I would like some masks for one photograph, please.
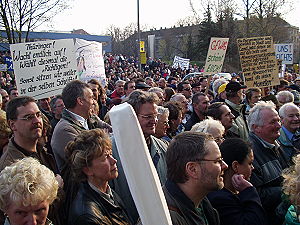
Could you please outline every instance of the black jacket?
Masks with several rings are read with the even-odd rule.
[[[163,188],[163,189],[167,203],[170,213],[173,225],[202,225],[206,224],[203,216],[199,213],[199,209],[195,207],[194,203],[188,198],[176,184],[168,180]],[[220,225],[219,217],[217,212],[211,205],[208,199],[206,197],[202,200],[201,205],[205,216],[209,225]]]
[[[124,209],[121,205],[121,201],[114,191],[112,189],[114,205],[113,204],[90,187],[87,182],[80,183],[78,192],[74,200],[70,209],[68,225],[73,225],[129,225],[130,223],[128,218]]]
[[[263,206],[268,215],[271,220],[270,224],[281,224],[280,220],[285,218],[276,218],[275,211],[278,206],[282,203],[281,196],[281,184],[283,180],[282,174],[282,170],[290,166],[288,160],[280,147],[276,149],[272,149],[262,143],[258,137],[254,133],[250,132],[249,137],[249,141],[251,142],[254,155],[254,163],[253,161],[254,170],[252,171],[251,182],[257,189]]]
[[[224,188],[221,190],[213,192],[208,194],[209,199],[214,208],[218,211],[220,218],[220,224],[223,225],[267,225],[266,217],[264,209],[262,207],[261,202],[255,187],[249,187],[242,191],[238,194],[234,194]]]

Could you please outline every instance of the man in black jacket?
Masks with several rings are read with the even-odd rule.
[[[289,166],[288,160],[276,140],[280,135],[279,131],[281,127],[279,115],[275,109],[277,107],[271,101],[267,102],[260,101],[250,111],[248,121],[250,129],[249,140],[252,145],[254,156],[254,160],[253,164],[254,168],[251,178],[251,183],[256,187],[261,199],[262,204],[263,206],[272,225],[282,224],[286,210],[282,203],[281,194],[282,170]]]
[[[227,169],[227,165],[222,159],[220,151],[218,146],[211,135],[202,133],[192,132],[185,132],[176,136],[171,142],[168,148],[166,156],[167,166],[167,182],[163,188],[172,220],[173,225],[219,225],[219,219],[217,211],[212,207],[206,196],[209,192],[223,188],[224,185],[222,176],[225,169]]]

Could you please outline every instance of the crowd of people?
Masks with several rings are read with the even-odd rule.
[[[245,85],[241,76],[235,74],[230,78],[217,75],[208,78],[200,73],[201,69],[193,64],[188,70],[174,69],[159,60],[148,59],[146,66],[140,72],[133,57],[106,55],[105,62],[107,85],[103,88],[97,80],[93,79],[85,83],[75,79],[66,85],[60,95],[37,100],[28,96],[20,96],[17,88],[14,84],[14,77],[6,74],[1,76],[0,103],[0,148],[1,152],[0,165],[0,206],[1,212],[0,223],[13,225],[28,224],[80,225],[89,224],[142,224],[139,213],[148,213],[138,211],[129,188],[116,143],[108,112],[113,106],[126,102],[131,105],[136,115],[164,193],[173,224],[178,225],[267,225],[300,224],[299,169],[300,131],[300,75],[287,73],[277,86],[270,88],[253,88]],[[184,77],[191,72],[199,72],[199,76]]]

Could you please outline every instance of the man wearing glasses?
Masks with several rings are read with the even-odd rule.
[[[166,169],[165,153],[167,148],[167,144],[154,136],[158,119],[157,103],[159,99],[155,93],[146,92],[139,90],[134,90],[129,96],[126,102],[130,104],[133,108],[137,116],[139,122],[151,156],[154,165],[157,171],[160,180],[162,184],[166,181]],[[112,145],[113,157],[117,160],[117,165],[119,174],[118,178],[112,181],[112,187],[122,199],[129,215],[133,221],[135,223],[138,218],[138,214],[130,192],[120,158],[117,149],[115,142],[113,138]],[[134,164],[134,158],[133,161]]]
[[[44,148],[37,145],[39,137],[42,137],[43,129],[43,125],[42,114],[37,105],[35,101],[32,97],[23,96],[12,99],[8,102],[6,114],[8,123],[10,127],[13,132],[13,137],[9,140],[8,147],[1,157],[0,162],[0,171],[2,171],[5,167],[10,165],[16,161],[22,159],[26,157],[31,157],[35,158],[55,173],[57,173],[57,169],[54,158],[49,154],[47,152]],[[55,221],[55,224],[59,224],[58,216],[57,207],[53,212],[51,219]],[[0,223],[4,224],[3,215],[0,211]],[[57,178],[60,180],[62,178]]]
[[[210,192],[222,189],[224,187],[223,178],[223,173],[228,167],[226,163],[223,160],[218,146],[211,135],[203,133],[193,132],[185,132],[176,136],[171,142],[167,150],[166,156],[167,168],[167,181],[163,188],[173,225],[180,225],[184,224],[189,225],[194,225],[198,224],[205,225],[220,225],[218,213],[211,205],[206,195]]]

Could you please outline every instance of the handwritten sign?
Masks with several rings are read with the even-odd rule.
[[[106,78],[105,74],[104,61],[102,53],[102,43],[91,41],[93,42],[80,39],[76,39],[75,45],[76,51],[76,56],[77,70],[78,78],[83,81],[87,81],[93,79],[97,79],[103,87],[105,86]]]
[[[175,68],[188,69],[189,67],[190,59],[183,58],[176,56],[175,55],[172,67]]]
[[[263,37],[258,37],[237,39],[237,42],[240,54],[240,60],[242,69],[246,84],[249,87],[265,87],[277,85],[279,84],[278,68],[274,50],[273,41],[271,36],[267,36]]]
[[[275,50],[276,58],[282,60],[282,64],[293,64],[293,44],[291,43],[289,44],[274,44],[275,48]]]
[[[212,37],[210,41],[209,47],[208,51],[205,65],[204,72],[205,75],[209,75],[219,73],[221,72],[228,44],[229,38],[220,38]]]
[[[36,99],[40,99],[60,94],[62,90],[68,82],[77,78],[74,47],[74,43],[73,39],[66,39],[62,40],[54,40],[14,44],[10,46],[16,78],[16,82],[20,95],[25,95],[34,97]]]

